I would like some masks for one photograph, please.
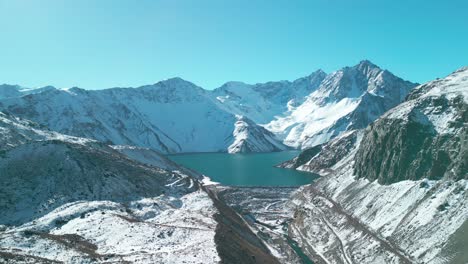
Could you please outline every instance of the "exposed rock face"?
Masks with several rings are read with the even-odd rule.
[[[404,103],[393,109],[367,128],[362,142],[355,158],[355,165],[354,170],[357,175],[372,180],[377,179],[381,183],[387,184],[407,180],[418,180],[424,178],[435,180],[445,177],[456,180],[468,178],[468,106],[467,102],[468,86],[468,70],[462,69],[442,80],[438,80],[421,86],[408,96],[408,100]]]
[[[307,163],[319,154],[322,150],[322,148],[324,144],[321,144],[301,151],[301,153],[296,157],[291,160],[286,161],[276,166],[281,168],[296,169],[301,166],[302,166]],[[312,172],[314,171],[309,171]]]
[[[245,117],[241,116],[237,116],[237,120],[235,124],[235,128],[233,134],[234,141],[228,148],[228,153],[241,153],[264,152],[271,152],[280,151],[288,149],[288,147],[281,143],[276,137],[276,136],[264,128],[256,124],[252,121]]]

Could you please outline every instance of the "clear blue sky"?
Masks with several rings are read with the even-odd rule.
[[[236,80],[251,83],[302,77],[320,68],[328,72],[368,59],[402,77],[419,83],[443,76],[468,63],[468,1],[464,0],[391,0],[306,0],[302,1],[284,0],[167,0],[0,0],[0,82],[35,87],[49,84],[59,87],[77,86],[89,89],[149,84],[168,78],[178,76],[191,81],[207,89],[213,89],[227,81]]]

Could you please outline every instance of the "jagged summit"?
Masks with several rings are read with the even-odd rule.
[[[329,74],[321,81],[317,89],[311,92],[303,103],[292,108],[290,112],[278,117],[267,124],[266,128],[275,133],[282,134],[286,144],[294,147],[305,148],[324,143],[343,132],[351,129],[362,128],[377,118],[387,110],[401,102],[409,92],[416,84],[405,81],[382,69],[368,61],[364,61],[352,67],[345,67]]]
[[[301,86],[317,87],[327,75],[323,70],[320,69],[315,71],[309,75],[301,78],[299,78],[293,81],[294,87],[303,87]]]
[[[364,59],[355,65],[351,66],[346,66],[334,72],[346,71],[353,70],[360,72],[364,74],[367,74],[367,72],[373,72],[380,71],[384,70],[382,69],[377,65],[370,61],[371,60]]]
[[[376,68],[380,69],[380,67],[369,60],[367,59],[363,59],[365,60],[361,60],[355,67],[363,69],[364,68]]]

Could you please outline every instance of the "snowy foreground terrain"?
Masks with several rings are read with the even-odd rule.
[[[32,123],[0,114],[0,133],[2,137],[0,168],[1,189],[0,204],[1,210],[0,257],[15,262],[29,262],[33,263],[54,261],[67,262],[91,262],[95,260],[114,262],[124,261],[154,263],[168,263],[174,260],[192,262],[201,258],[215,262],[219,260],[214,241],[216,222],[212,216],[217,212],[206,192],[201,190],[195,179],[177,170],[170,171],[142,165],[123,156],[113,149],[94,141],[66,136],[57,133],[36,129]],[[158,162],[166,162],[163,157]],[[167,166],[177,166],[168,162]]]
[[[0,113],[1,146],[0,151],[0,206],[2,213],[0,217],[0,263],[123,263],[218,263],[222,258],[249,263],[255,258],[267,262],[274,259],[261,241],[253,235],[248,227],[233,211],[205,189],[211,183],[204,177],[182,168],[151,150],[125,146],[108,146],[93,140],[67,136],[40,128],[36,123]],[[225,233],[236,237],[225,241]]]
[[[0,86],[0,251],[0,263],[348,263],[468,263],[466,248],[468,241],[468,68],[463,68],[446,77],[418,86],[400,79],[366,60],[355,66],[344,68],[328,75],[321,71],[292,82],[285,81],[251,85],[232,81],[213,91],[207,91],[179,78],[133,89],[116,88],[95,91],[46,87],[36,90],[7,85]],[[175,164],[159,153],[218,151],[234,153],[280,151],[290,148],[303,148],[300,156],[277,166],[319,173],[322,177],[314,183],[297,188],[249,188],[221,186],[205,176]]]

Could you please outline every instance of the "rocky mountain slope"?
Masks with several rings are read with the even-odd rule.
[[[221,202],[207,193],[199,180],[201,176],[184,169],[160,156],[152,150],[125,146],[111,146],[92,140],[68,136],[47,130],[30,121],[0,113],[0,211],[0,263],[217,263],[221,261],[225,263],[252,263],[255,257],[275,264],[275,259],[257,237],[242,222],[233,224],[237,216]],[[237,238],[226,242],[219,239],[229,232]],[[228,250],[236,248],[235,254],[226,254]]]
[[[372,180],[377,179],[381,183],[391,183],[406,180],[416,180],[423,179],[438,180],[442,178],[448,178],[456,180],[468,178],[468,68],[462,68],[447,77],[424,84],[410,94],[405,102],[387,113],[381,118],[366,129],[363,142],[356,155],[355,173],[360,176]]]
[[[210,152],[227,151],[230,145],[236,144],[235,133],[237,119],[235,115],[225,111],[212,101],[207,92],[191,83],[178,78],[174,78],[154,84],[133,89],[116,88],[112,89],[89,91],[77,88],[62,90],[55,89],[20,97],[5,99],[0,102],[0,108],[11,113],[34,121],[62,133],[89,138],[120,145],[130,145],[149,148],[165,153],[194,152]],[[248,128],[255,137],[249,137],[242,139],[252,146],[250,150],[273,150],[272,145],[279,149],[286,148],[269,133],[265,135],[257,135],[268,132],[251,122]],[[270,140],[258,142],[254,139],[265,137]],[[236,150],[231,148],[231,153]]]
[[[291,160],[278,165],[278,167],[311,172],[323,175],[330,173],[330,169],[357,148],[362,137],[363,131],[361,130],[351,130],[333,139],[326,143],[322,144],[303,150],[298,156]]]
[[[368,61],[362,61],[358,65],[341,69],[326,76],[317,89],[307,96],[305,102],[296,107],[291,107],[290,111],[269,122],[265,127],[272,132],[281,135],[286,145],[304,149],[310,147],[324,143],[345,131],[364,128],[387,110],[401,102],[409,92],[416,84],[405,81],[382,69]]]
[[[468,257],[462,248],[467,242],[468,199],[467,139],[468,68],[462,68],[443,79],[439,79],[417,87],[408,96],[406,101],[392,109],[364,130],[349,133],[318,147],[309,150],[294,160],[282,165],[321,173],[323,177],[314,184],[304,187],[294,195],[292,203],[296,210],[294,219],[290,226],[290,232],[309,256],[319,263],[377,263],[466,263]],[[337,155],[329,155],[336,151]]]

